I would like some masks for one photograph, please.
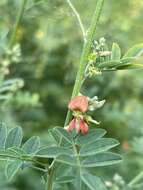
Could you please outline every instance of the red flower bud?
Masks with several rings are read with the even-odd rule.
[[[68,128],[67,129],[68,132],[72,132],[74,129],[78,132],[76,133],[80,133],[84,135],[88,132],[88,126],[86,122],[82,119],[79,119],[76,118],[72,119],[72,120],[69,124]]]
[[[74,98],[73,98],[70,102],[68,106],[69,109],[73,111],[79,111],[83,113],[85,113],[88,109],[88,100],[86,96],[78,96]]]

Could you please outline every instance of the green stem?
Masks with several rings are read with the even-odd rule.
[[[27,2],[27,0],[22,0],[22,1],[18,14],[14,28],[10,39],[9,47],[12,48],[13,44],[14,45],[16,38],[17,31],[22,18],[24,12],[25,6]]]
[[[91,23],[87,36],[87,40],[84,44],[83,51],[81,57],[79,66],[76,78],[75,83],[73,90],[72,97],[70,98],[72,98],[78,95],[80,91],[84,74],[86,67],[86,66],[88,62],[88,56],[91,50],[92,45],[94,38],[97,26],[102,9],[104,1],[105,0],[98,0],[97,3],[96,7]],[[68,124],[71,118],[71,112],[72,111],[68,110],[65,122],[65,127]]]
[[[85,43],[84,44],[82,53],[78,70],[76,78],[75,83],[72,94],[72,98],[78,95],[80,91],[82,85],[82,81],[84,76],[84,71],[85,73],[86,66],[88,62],[88,56],[91,50],[92,44],[94,37],[96,29],[99,19],[102,9],[104,1],[105,0],[97,0],[97,4],[96,7],[91,23],[87,36],[87,39]],[[46,190],[53,190],[53,180],[55,168],[55,161],[54,159],[51,165],[53,166],[50,168],[50,172],[48,180],[48,184],[46,184]],[[71,117],[71,113],[69,109],[66,117],[65,124],[66,126],[69,122]]]
[[[137,175],[134,179],[132,179],[128,185],[130,187],[131,187],[135,184],[137,184],[142,178],[143,180],[143,171]]]
[[[52,167],[49,173],[49,177],[46,185],[46,187],[47,185],[46,190],[53,190],[53,183],[54,173],[55,169],[53,168]]]

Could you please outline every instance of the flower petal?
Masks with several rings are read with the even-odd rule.
[[[69,109],[73,111],[79,111],[83,113],[85,113],[88,109],[88,98],[85,96],[78,96],[74,98],[73,98],[70,102],[68,106]]]

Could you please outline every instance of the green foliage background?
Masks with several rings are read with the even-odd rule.
[[[49,141],[46,137],[47,130],[54,126],[63,126],[64,121],[67,109],[67,104],[70,98],[82,47],[82,37],[81,32],[76,20],[66,2],[62,0],[28,0],[27,7],[22,21],[17,34],[17,42],[21,44],[22,57],[19,63],[16,64],[12,63],[9,67],[9,73],[5,79],[14,78],[22,78],[25,84],[9,101],[1,102],[0,120],[7,122],[10,128],[18,124],[22,126],[25,132],[25,140],[32,135],[40,135],[44,141]],[[135,71],[120,71],[107,73],[96,78],[88,80],[85,85],[83,91],[86,95],[91,96],[97,95],[101,99],[106,99],[107,102],[103,108],[94,113],[94,117],[101,122],[101,127],[108,131],[108,136],[113,137],[120,140],[121,144],[118,151],[124,155],[124,161],[121,165],[112,167],[98,171],[100,175],[104,177],[110,181],[115,173],[119,173],[127,182],[133,178],[138,172],[143,170],[143,113],[143,79],[142,81],[143,70],[137,70]],[[142,23],[143,17],[143,2],[140,0],[107,0],[105,4],[98,29],[96,39],[104,36],[111,47],[112,42],[119,43],[124,53],[128,48],[137,43],[141,43],[143,31]],[[24,190],[31,189],[43,190],[42,178],[39,178],[40,174],[32,170],[27,170],[23,172],[10,184],[4,181],[2,174],[1,176],[0,189],[5,190]],[[20,0],[0,0],[0,33],[5,33],[8,31],[7,39],[10,36],[20,3]],[[95,0],[88,0],[80,1],[72,0],[73,3],[79,12],[86,28],[88,28],[89,24],[96,2]],[[4,46],[8,45],[6,40]]]

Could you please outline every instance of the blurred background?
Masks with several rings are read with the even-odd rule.
[[[0,3],[0,120],[6,122],[10,128],[19,125],[23,127],[25,140],[32,135],[38,135],[47,142],[46,134],[48,129],[54,126],[63,126],[67,110],[67,105],[70,98],[81,53],[83,42],[82,35],[76,19],[67,4],[65,0],[28,0],[22,21],[18,29],[16,38],[17,43],[11,51],[7,49],[8,43],[17,15],[21,0],[1,0]],[[124,162],[118,166],[101,169],[97,172],[107,180],[112,180],[117,173],[121,176],[125,182],[129,181],[143,169],[143,70],[135,70],[133,71],[122,71],[105,73],[95,78],[87,80],[82,90],[83,93],[91,97],[97,95],[101,100],[106,98],[106,103],[104,107],[94,113],[94,117],[101,122],[101,127],[107,130],[109,136],[120,140],[121,144],[117,151],[124,155]],[[120,46],[123,54],[131,47],[135,44],[143,42],[143,0],[109,0],[105,2],[103,11],[95,38],[96,41],[101,37],[105,37],[110,48],[113,42],[117,42]],[[43,190],[43,183],[42,174],[28,169],[22,172],[9,184],[2,173],[2,162],[0,165],[0,189],[5,190]],[[96,4],[96,0],[72,0],[80,15],[87,30]]]

